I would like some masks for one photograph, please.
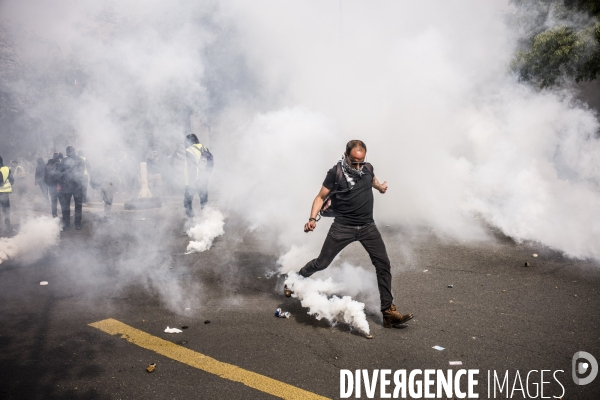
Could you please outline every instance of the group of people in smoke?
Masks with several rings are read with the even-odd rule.
[[[53,217],[58,217],[58,204],[60,204],[62,213],[62,231],[71,229],[70,204],[73,199],[75,208],[74,225],[77,230],[82,229],[82,205],[88,201],[87,188],[99,189],[104,205],[105,220],[110,216],[116,186],[133,186],[125,171],[135,170],[129,163],[126,155],[121,155],[118,160],[111,157],[110,161],[92,168],[81,150],[77,154],[73,146],[67,146],[65,156],[57,150],[46,163],[39,156],[35,170],[34,182],[40,189],[43,198],[49,201],[50,209]],[[188,134],[185,139],[185,152],[183,174],[185,183],[184,204],[187,219],[185,230],[192,226],[194,214],[192,204],[194,196],[198,193],[201,209],[208,202],[208,177],[213,167],[213,157],[207,147],[202,145],[195,134]],[[12,231],[10,220],[10,207],[9,194],[13,192],[14,184],[28,175],[25,171],[15,160],[12,168],[4,166],[0,157],[0,202],[8,231]],[[161,166],[158,162],[158,153],[154,150],[147,159],[149,178],[160,183]],[[122,165],[121,173],[116,172],[113,167]]]
[[[100,189],[105,206],[105,215],[109,214],[111,209],[114,191],[112,183],[102,167],[95,170],[93,180],[90,175],[91,169],[89,162],[80,150],[78,155],[73,147],[69,145],[66,149],[66,157],[60,152],[56,151],[46,164],[43,158],[38,158],[35,171],[34,182],[40,189],[43,199],[49,200],[50,208],[53,217],[58,217],[58,206],[60,202],[62,217],[62,231],[71,229],[70,206],[73,199],[75,207],[74,224],[77,230],[82,229],[82,204],[88,201],[87,194],[88,186]],[[13,231],[10,219],[10,203],[9,194],[13,193],[13,188],[19,181],[27,176],[23,168],[17,165],[12,168],[5,167],[0,156],[0,201],[8,233]]]
[[[66,147],[66,158],[59,152],[55,152],[53,156],[44,167],[42,172],[40,167],[43,163],[43,159],[38,159],[38,169],[36,169],[36,182],[40,187],[45,197],[47,196],[45,192],[47,190],[50,197],[52,217],[57,217],[57,202],[60,202],[62,214],[62,227],[63,231],[69,230],[71,226],[70,219],[70,210],[71,198],[74,201],[75,211],[74,221],[76,229],[80,230],[82,226],[82,208],[83,202],[87,201],[87,188],[89,180],[89,164],[82,154],[77,155],[74,148],[71,146]]]

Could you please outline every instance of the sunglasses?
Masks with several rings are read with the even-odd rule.
[[[360,167],[365,166],[363,165],[367,163],[365,162],[357,162],[352,160],[348,157],[346,157],[348,164],[354,167]]]

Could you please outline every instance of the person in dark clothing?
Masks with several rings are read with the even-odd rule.
[[[375,176],[372,166],[365,163],[367,149],[365,143],[359,140],[353,140],[347,143],[345,154],[340,161],[343,174],[336,189],[335,200],[335,217],[318,258],[311,260],[298,273],[306,278],[317,272],[327,268],[339,252],[352,242],[359,241],[368,253],[375,267],[380,295],[381,309],[383,315],[384,327],[389,328],[395,325],[402,324],[413,318],[412,314],[400,314],[393,303],[393,297],[391,291],[391,268],[385,245],[373,219],[373,208],[374,202],[372,188],[383,194],[388,190],[387,182],[380,183]],[[313,202],[309,220],[304,227],[304,232],[312,232],[316,227],[317,217],[325,201],[335,185],[337,170],[337,164],[327,174],[321,190]]]
[[[48,187],[44,181],[45,164],[43,159],[42,158],[38,158],[37,163],[37,165],[35,173],[35,185],[39,186],[42,193],[42,195],[47,202],[48,198]]]
[[[75,150],[72,146],[68,146],[66,150],[67,157],[65,157],[59,167],[60,175],[59,183],[60,187],[59,200],[61,205],[63,220],[63,231],[70,229],[70,206],[71,198],[74,198],[75,208],[75,216],[74,220],[76,229],[81,230],[82,214],[82,202],[83,198],[82,185],[83,176],[85,168],[85,163],[83,159],[75,154]]]
[[[12,227],[10,219],[10,205],[9,194],[12,193],[12,186],[15,182],[10,169],[6,166],[4,166],[2,157],[0,157],[0,206],[2,210],[4,217],[4,221],[8,232],[12,232]]]
[[[185,182],[184,205],[189,224],[194,215],[192,205],[194,194],[198,192],[201,210],[208,201],[208,180],[214,164],[213,157],[209,150],[201,144],[195,134],[190,134],[186,136],[186,152],[184,176]]]
[[[57,212],[57,207],[59,192],[58,188],[60,183],[60,173],[59,169],[63,156],[61,152],[55,152],[52,157],[47,163],[44,170],[44,182],[47,186],[50,197],[51,203],[51,209],[52,215],[55,219],[58,215]]]

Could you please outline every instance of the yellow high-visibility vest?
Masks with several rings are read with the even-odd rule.
[[[12,186],[8,178],[9,177],[10,169],[6,166],[2,166],[4,167],[0,167],[0,172],[1,172],[4,179],[4,185],[0,187],[0,193],[12,193]]]
[[[202,152],[206,151],[204,146],[200,143],[189,146],[186,150],[186,152],[191,154],[194,158],[196,166],[196,176],[192,177],[194,182],[199,178],[206,168],[206,159],[202,158]],[[185,186],[190,185],[190,177],[188,176],[188,172],[187,157],[185,157],[184,176],[185,182]]]

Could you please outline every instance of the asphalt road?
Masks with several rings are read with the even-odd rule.
[[[170,208],[141,212],[116,212],[113,222],[101,222],[99,208],[85,208],[83,230],[62,233],[59,244],[32,266],[9,261],[0,265],[0,399],[256,399],[273,397],[267,393],[204,371],[95,328],[88,324],[111,318],[136,329],[221,361],[328,398],[340,397],[340,370],[423,369],[479,369],[479,398],[487,398],[487,371],[494,371],[503,376],[508,370],[511,389],[518,370],[523,381],[530,370],[563,371],[556,374],[565,391],[565,399],[600,399],[600,378],[585,386],[574,385],[571,375],[571,359],[576,351],[585,351],[600,359],[600,263],[570,259],[536,243],[517,243],[490,229],[496,239],[475,244],[440,239],[428,229],[403,230],[400,226],[379,225],[395,268],[393,287],[399,309],[417,315],[404,329],[383,329],[380,313],[367,314],[373,337],[370,341],[344,324],[333,326],[308,315],[296,299],[281,296],[282,277],[268,273],[275,269],[279,251],[258,232],[249,231],[229,215],[224,234],[207,252],[184,256],[188,238],[180,233],[182,209],[176,202]],[[344,251],[342,258],[369,267],[369,259],[360,246],[354,244]],[[559,396],[563,390],[547,372],[544,396]],[[274,318],[273,313],[278,306],[292,313],[289,319]],[[538,372],[530,374],[530,393],[541,380]],[[166,327],[189,327],[178,334],[163,333]],[[157,363],[155,372],[145,372],[149,363]],[[450,361],[461,361],[463,366],[449,366]],[[525,398],[519,390],[512,398]],[[446,349],[439,352],[431,347],[438,345]]]

